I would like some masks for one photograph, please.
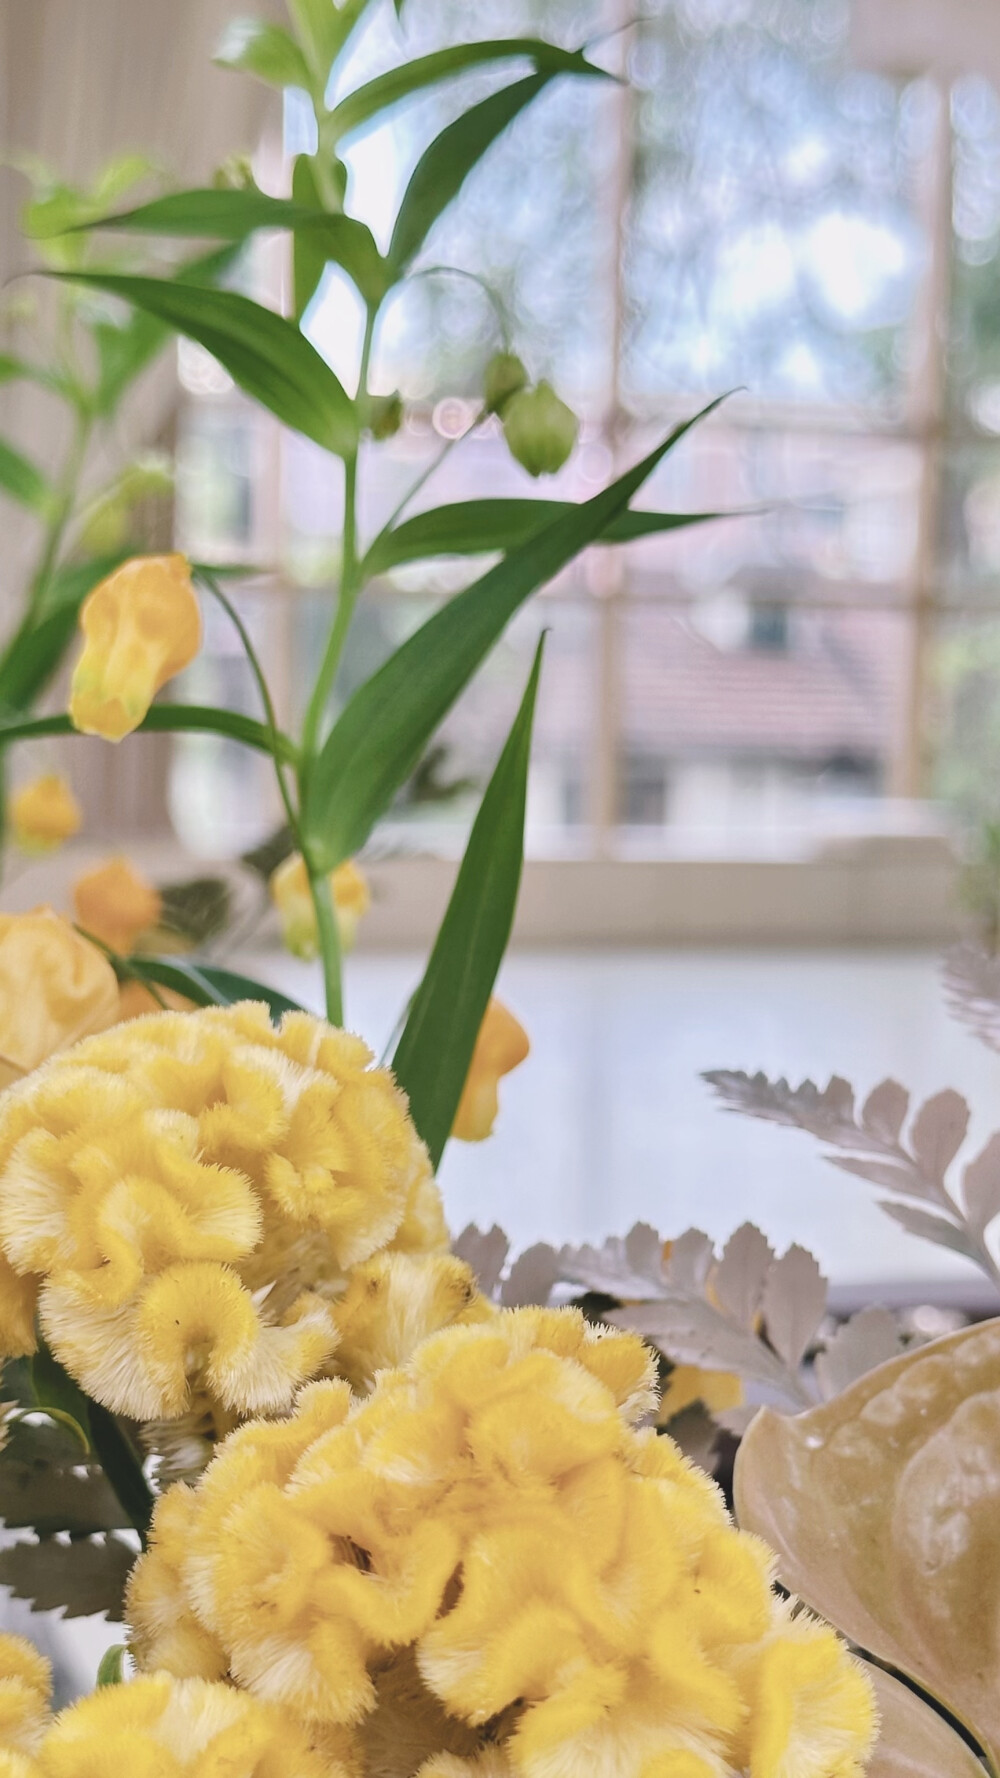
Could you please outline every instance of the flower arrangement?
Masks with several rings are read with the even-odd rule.
[[[360,536],[358,492],[373,454],[400,423],[400,399],[371,394],[372,364],[386,298],[404,289],[435,222],[498,135],[555,79],[607,80],[596,54],[526,38],[455,46],[401,65],[327,104],[367,0],[289,0],[289,26],[241,21],[219,52],[225,65],[310,96],[318,145],[295,161],[290,199],[270,197],[241,168],[212,187],[115,207],[143,166],[120,169],[87,194],[44,181],[26,213],[69,324],[92,343],[56,380],[78,428],[58,501],[0,450],[0,480],[44,518],[42,550],[20,624],[0,657],[0,746],[83,732],[117,745],[137,730],[221,733],[270,759],[288,826],[266,872],[287,947],[322,964],[326,1019],[176,943],[166,893],[120,857],[78,879],[73,922],[47,908],[0,920],[0,1581],[36,1606],[124,1621],[128,1641],[102,1663],[94,1695],[52,1714],[46,1661],[20,1638],[0,1635],[0,1778],[89,1778],[114,1766],[154,1778],[554,1778],[948,1778],[1000,1772],[997,1323],[972,1326],[933,1346],[905,1345],[891,1316],[874,1309],[826,1332],[826,1287],[814,1259],[796,1246],[780,1258],[749,1224],[717,1254],[705,1236],[638,1229],[598,1250],[536,1247],[510,1263],[502,1232],[450,1234],[435,1175],[446,1141],[488,1138],[503,1076],[528,1056],[529,1036],[493,994],[520,884],[528,761],[544,643],[479,809],[426,971],[383,1064],[344,1025],[342,961],[369,900],[359,854],[513,615],[578,553],[706,517],[632,510],[632,501],[686,426],[586,503],[484,500],[405,515],[424,477],[376,538]],[[134,468],[88,517],[76,489],[89,440],[172,329],[210,350],[247,394],[342,461],[346,504],[339,587],[299,733],[279,727],[266,672],[219,573],[181,557],[126,547]],[[886,1194],[890,1214],[998,1272],[990,1235],[1000,1204],[995,1138],[955,1187],[945,1178],[966,1130],[954,1093],[923,1106],[906,1138],[907,1095],[888,1081],[857,1112],[845,1082],[824,1091],[721,1074],[713,1079],[731,1106],[813,1130]],[[387,251],[349,208],[342,142],[401,98],[512,56],[532,69],[464,112],[426,148],[403,195]],[[439,554],[496,559],[337,707],[336,673],[360,599],[393,564]],[[483,372],[481,413],[532,477],[557,472],[575,447],[576,417],[502,336]],[[205,599],[232,622],[261,698],[258,718],[159,697],[199,652]],[[366,319],[354,393],[342,386],[299,325],[330,262],[354,283]],[[9,830],[26,851],[50,850],[77,832],[81,816],[67,781],[49,772],[8,798]],[[278,315],[231,285],[240,247],[262,228],[291,240],[294,314]],[[108,237],[216,242],[155,275],[99,248]],[[994,1037],[1000,985],[966,956],[954,991]],[[712,1471],[718,1437],[738,1440],[733,1517]],[[79,634],[65,710],[34,711]],[[54,372],[27,362],[9,371],[51,384]]]

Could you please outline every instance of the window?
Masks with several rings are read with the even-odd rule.
[[[424,275],[395,298],[378,342],[378,378],[407,399],[405,429],[364,473],[366,525],[377,528],[432,457],[469,424],[485,359],[497,343],[492,304],[466,279],[430,267],[473,267],[491,282],[535,375],[549,374],[583,417],[580,451],[559,480],[537,491],[511,462],[492,424],[452,450],[420,498],[429,505],[482,492],[589,494],[668,426],[726,388],[742,388],[666,462],[643,495],[650,505],[743,515],[587,558],[533,603],[457,709],[390,827],[390,843],[456,849],[515,708],[538,627],[550,627],[529,808],[529,850],[580,855],[616,846],[775,846],[785,832],[871,822],[875,798],[942,794],[972,818],[1000,810],[1000,774],[988,767],[1000,725],[1000,618],[994,590],[1000,558],[1000,100],[983,79],[961,79],[943,96],[929,79],[896,82],[851,65],[843,0],[649,0],[641,18],[622,0],[618,34],[604,37],[604,60],[626,66],[631,85],[559,84],[492,150],[432,239]],[[276,584],[246,595],[247,610],[283,671],[286,709],[301,699],[321,606],[335,586],[339,467],[299,437],[280,437],[231,390],[208,387],[188,365],[180,523],[193,548],[276,565]],[[424,0],[407,23],[408,50],[535,27],[568,44],[608,33],[608,7],[582,0]],[[501,76],[477,74],[411,103],[351,151],[351,176],[359,205],[384,230],[403,178],[433,127]],[[470,573],[440,562],[402,570],[373,589],[346,655],[339,696]],[[331,271],[307,319],[310,335],[347,374],[358,327],[346,285]],[[267,780],[231,786],[235,832],[260,832],[278,816]],[[358,79],[388,61],[386,19],[377,11],[356,52]],[[200,770],[219,743],[177,743],[181,783],[197,744]],[[293,148],[304,122],[291,96],[286,131]],[[223,653],[201,670],[229,673]]]

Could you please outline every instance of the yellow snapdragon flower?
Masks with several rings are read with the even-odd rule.
[[[280,916],[284,943],[292,954],[306,961],[317,957],[319,944],[316,917],[305,862],[301,854],[293,853],[272,873],[269,886],[271,898]],[[371,907],[371,896],[366,878],[353,860],[347,860],[329,875],[342,952],[349,952],[354,946],[360,921]]]
[[[25,853],[44,853],[54,850],[78,832],[82,824],[82,810],[66,778],[59,774],[46,774],[31,781],[12,796],[10,806],[10,819],[17,844]]]
[[[666,1438],[638,1425],[655,1405],[652,1356],[636,1337],[594,1328],[575,1310],[519,1309],[430,1336],[402,1369],[383,1372],[364,1401],[342,1383],[313,1383],[281,1424],[247,1426],[225,1443],[195,1489],[171,1489],[157,1506],[150,1550],[135,1568],[126,1608],[139,1665],[231,1680],[319,1732],[353,1731],[363,1772],[385,1778],[733,1778],[859,1778],[874,1738],[875,1711],[868,1683],[833,1632],[793,1613],[772,1591],[772,1553],[731,1523],[719,1489]]]
[[[516,1018],[495,996],[488,1004],[452,1128],[452,1136],[467,1142],[481,1141],[491,1136],[499,1108],[499,1080],[525,1060],[531,1050],[527,1034]]]
[[[49,1716],[50,1666],[20,1637],[0,1636],[0,1778],[97,1778],[97,1774],[117,1772],[132,1778],[349,1778],[344,1756],[350,1749],[345,1737],[330,1736],[318,1744],[267,1706],[226,1685],[159,1675],[99,1690],[55,1716]]]
[[[116,742],[139,727],[159,690],[194,659],[201,645],[201,615],[186,557],[176,554],[136,558],[125,563],[95,587],[83,602],[79,620],[85,643],[72,675],[69,714],[77,730]]]
[[[0,1261],[18,1279],[21,1307],[15,1328],[0,1327],[9,1351],[31,1349],[30,1314],[36,1302],[45,1338],[79,1385],[110,1409],[142,1420],[173,1419],[188,1412],[215,1413],[225,1430],[241,1415],[284,1411],[302,1382],[340,1363],[360,1380],[366,1351],[404,1357],[407,1326],[416,1336],[469,1311],[475,1297],[471,1274],[462,1269],[463,1291],[455,1288],[438,1192],[402,1095],[362,1042],[305,1013],[287,1014],[276,1031],[263,1004],[158,1013],[83,1042],[32,1075],[0,1100]],[[379,1343],[366,1316],[356,1312],[357,1350],[349,1324],[354,1270],[387,1250],[425,1254],[451,1287],[408,1292],[398,1278],[388,1293],[396,1332]]]
[[[78,878],[73,887],[74,914],[77,924],[119,954],[125,955],[133,950],[139,937],[157,925],[162,911],[162,899],[159,893],[124,856],[115,856]]]

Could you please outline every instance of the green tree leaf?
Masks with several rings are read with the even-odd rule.
[[[357,448],[358,426],[354,406],[334,373],[294,324],[239,293],[166,280],[105,273],[45,274],[68,279],[120,296],[140,310],[199,343],[219,361],[241,388],[285,424],[338,455],[349,455]]]
[[[172,958],[137,956],[128,957],[127,966],[129,975],[147,983],[171,989],[185,996],[200,1006],[228,1006],[242,1000],[264,1001],[276,1022],[285,1012],[303,1010],[298,1004],[277,990],[237,973],[211,965]]]
[[[392,1064],[398,1082],[409,1097],[411,1114],[436,1168],[446,1145],[468,1073],[473,1051],[512,928],[523,865],[523,838],[532,728],[545,636],[540,640],[520,710],[484,796],[426,972],[414,998]]]
[[[267,725],[238,713],[209,706],[173,704],[154,704],[137,732],[191,732],[216,734],[265,753],[271,754],[271,732]],[[19,741],[78,733],[67,714],[36,718],[28,717],[0,722],[0,747]],[[279,735],[278,739],[282,760],[286,763],[295,764],[297,749],[287,736]]]
[[[518,114],[542,92],[559,70],[551,67],[504,88],[471,108],[438,135],[421,157],[411,177],[398,213],[388,257],[398,276],[402,274],[418,253],[433,225],[457,195],[469,173]],[[590,73],[597,77],[602,71],[585,64]]]
[[[506,551],[519,546],[552,520],[573,510],[574,503],[539,499],[483,499],[452,504],[420,513],[376,539],[363,562],[364,579],[382,574],[397,566],[419,560],[448,556],[464,557]],[[619,544],[728,516],[720,513],[657,513],[629,511],[617,518],[597,541],[603,544]]]
[[[6,441],[0,438],[0,490],[25,507],[38,513],[45,513],[52,501],[52,491],[48,480],[33,462]]]
[[[549,77],[561,72],[596,76],[604,73],[587,61],[582,51],[567,51],[537,38],[525,37],[457,44],[420,57],[376,77],[341,100],[331,113],[329,128],[333,138],[339,139],[371,122],[377,115],[406,97],[474,68],[513,59],[528,59],[534,63],[536,72],[546,72]]]
[[[514,550],[480,580],[440,609],[351,697],[324,744],[307,780],[303,814],[303,833],[317,870],[329,870],[358,851],[402,784],[415,769],[437,727],[524,601],[606,531],[625,509],[658,464],[693,424],[719,404],[715,402],[677,429],[644,460],[588,502],[570,508]]]
[[[230,69],[249,73],[276,87],[296,86],[309,91],[315,90],[309,68],[301,49],[289,32],[270,23],[248,18],[233,19],[227,28],[214,58],[217,64]]]
[[[342,8],[334,4],[334,0],[287,0],[288,8],[311,73],[316,91],[321,95],[325,89],[333,61],[343,41]]]

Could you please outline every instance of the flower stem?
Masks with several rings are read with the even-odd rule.
[[[338,1027],[343,1024],[343,1006],[340,939],[329,873],[315,872],[307,859],[310,888],[316,916],[320,953],[322,960],[327,1020]]]
[[[93,422],[89,409],[80,406],[77,410],[73,439],[51,512],[39,561],[29,589],[29,615],[33,617],[45,595],[53,572],[57,564],[66,531],[73,513],[78,485],[90,439]]]

